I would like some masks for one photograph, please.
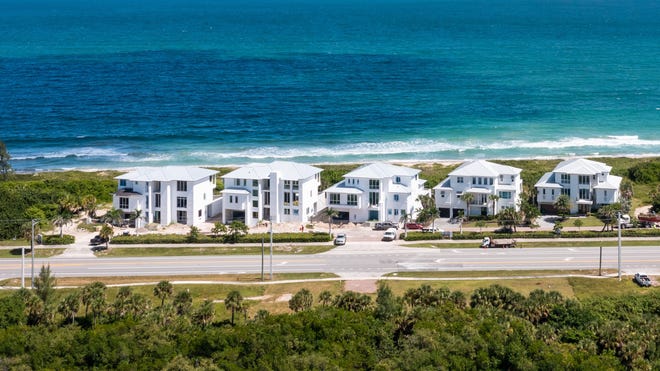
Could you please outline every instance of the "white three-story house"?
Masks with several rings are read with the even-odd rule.
[[[260,221],[270,221],[274,223],[306,223],[317,212],[319,193],[321,169],[310,165],[284,161],[276,161],[269,164],[256,164],[244,166],[227,174],[222,177],[224,184],[222,208],[222,222],[227,223],[237,219],[249,226],[254,226]]]
[[[420,170],[383,163],[372,163],[360,167],[344,175],[342,181],[332,186],[324,191],[325,195],[326,206],[337,211],[338,215],[335,219],[348,222],[383,221],[399,222],[403,215],[407,215],[414,219],[422,203],[417,199],[421,195],[428,195],[429,191],[424,188],[425,180],[419,178]]]
[[[610,174],[611,167],[603,163],[581,158],[576,158],[563,161],[556,166],[552,172],[545,173],[535,185],[537,192],[537,202],[542,213],[555,213],[554,203],[561,194],[567,195],[570,200],[570,213],[586,213],[596,209],[603,205],[619,202],[619,189],[623,178]]]
[[[498,164],[483,160],[477,160],[464,163],[448,174],[447,178],[434,187],[435,202],[441,217],[452,218],[458,216],[460,209],[465,214],[470,216],[485,215],[495,215],[500,211],[506,208],[513,208],[519,211],[519,201],[522,190],[521,169],[509,166]],[[465,193],[470,194],[469,198],[464,197]]]
[[[140,168],[116,177],[118,181],[118,190],[113,196],[113,207],[122,211],[126,217],[137,210],[141,210],[141,219],[149,223],[156,223],[164,226],[174,223],[190,225],[198,225],[206,221],[208,217],[212,216],[213,193],[216,186],[216,171],[197,167],[173,166],[149,167]]]

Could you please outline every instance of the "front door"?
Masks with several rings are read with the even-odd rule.
[[[377,221],[379,220],[379,214],[377,210],[371,210],[369,211],[368,220]]]

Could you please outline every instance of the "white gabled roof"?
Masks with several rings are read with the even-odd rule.
[[[370,164],[364,165],[344,175],[344,178],[360,178],[381,179],[390,178],[394,176],[414,176],[421,172],[421,170],[379,162]]]
[[[504,174],[511,175],[520,174],[521,169],[510,166],[497,164],[484,160],[477,160],[464,163],[448,174],[451,176],[464,176],[468,177],[475,176],[479,176],[496,177]]]
[[[281,178],[287,180],[297,180],[306,179],[322,171],[322,169],[312,166],[304,164],[286,161],[275,161],[269,164],[253,164],[244,166],[229,173],[224,175],[223,178],[256,179],[265,179],[269,178],[270,174],[274,172],[278,172]]]
[[[602,163],[582,158],[575,158],[573,159],[565,160],[560,163],[554,168],[553,172],[561,173],[574,174],[579,174],[588,175],[606,172],[608,173],[611,171],[612,167]]]
[[[361,194],[365,192],[356,187],[352,186],[346,184],[344,180],[334,185],[325,190],[324,192],[329,193],[333,193],[354,194]]]
[[[596,189],[613,189],[618,190],[622,181],[622,177],[617,176],[613,175],[608,175],[608,176],[605,182],[600,183],[592,188]]]
[[[548,172],[543,175],[535,185],[535,187],[550,188],[563,188],[561,185],[556,182],[553,172]]]
[[[123,179],[133,181],[196,181],[216,174],[217,171],[198,167],[180,166],[165,166],[163,167],[144,167],[138,168],[130,172],[115,177],[115,179]]]

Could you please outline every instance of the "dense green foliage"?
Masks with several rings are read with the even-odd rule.
[[[42,244],[45,245],[67,245],[75,243],[75,237],[71,235],[64,235],[61,237],[58,235],[45,235],[42,240]]]
[[[110,244],[179,244],[190,243],[190,236],[178,234],[146,234],[142,235],[122,235],[113,237]],[[227,235],[223,236],[221,235],[217,236],[200,234],[195,238],[194,243],[261,243],[262,241],[270,242],[270,233],[256,233],[240,236],[234,241]],[[293,243],[316,242],[328,242],[332,240],[331,236],[327,233],[323,232],[314,232],[312,233],[273,233],[273,242],[278,243]]]
[[[500,238],[518,238],[522,239],[545,238],[612,238],[618,236],[618,231],[599,231],[589,230],[567,231],[562,231],[558,237],[553,231],[543,230],[537,231],[518,231],[514,233],[497,233],[490,231],[479,232],[467,231],[460,233],[452,233],[452,240],[479,240],[485,237]],[[626,229],[622,230],[622,237],[660,237],[660,229],[656,228],[641,228],[639,229]],[[444,233],[437,233],[411,232],[409,231],[407,236],[403,239],[407,241],[435,240],[448,239],[448,234]]]
[[[627,176],[633,181],[639,183],[656,183],[660,182],[660,160],[655,159],[645,162],[638,163],[628,169]]]
[[[369,296],[348,291],[333,298],[317,298],[322,304],[310,308],[311,293],[303,289],[297,294],[300,300],[290,302],[294,314],[270,315],[262,310],[251,316],[240,291],[231,291],[225,299],[226,314],[223,320],[216,320],[211,300],[191,307],[191,300],[185,289],[174,295],[168,282],[163,280],[154,290],[154,297],[160,305],[152,306],[149,299],[124,286],[113,300],[106,297],[104,284],[93,283],[62,296],[57,312],[53,312],[52,298],[45,302],[28,290],[22,290],[0,300],[0,369],[67,369],[207,369],[370,369],[399,370],[440,369],[509,369],[513,370],[560,369],[658,369],[660,365],[660,291],[613,297],[598,297],[582,301],[564,298],[558,292],[535,290],[526,296],[498,285],[476,289],[468,299],[462,292],[425,285],[407,290],[402,297],[394,296],[385,284],[380,285],[375,302]]]

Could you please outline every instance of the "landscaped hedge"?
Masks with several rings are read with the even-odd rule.
[[[112,238],[110,244],[173,244],[196,243],[230,243],[227,236],[221,236],[215,237],[207,235],[199,235],[195,240],[191,240],[188,235],[172,234],[147,234],[137,236],[133,235],[125,236],[123,235]],[[331,236],[327,233],[313,232],[315,233],[273,233],[273,242],[278,243],[294,243],[317,242],[328,242],[332,240]],[[261,243],[262,239],[266,242],[270,243],[270,234],[264,233],[262,234],[250,234],[239,237],[235,243]]]
[[[605,238],[618,236],[618,230],[604,232],[589,230],[582,231],[563,231],[560,236],[551,231],[523,231],[512,233],[474,232],[464,232],[461,234],[453,231],[452,240],[475,240],[482,239],[487,236],[497,239],[513,238],[520,239],[549,238]],[[408,236],[402,239],[409,241],[433,240],[448,239],[448,236],[441,233],[408,232]],[[660,237],[660,229],[655,229],[649,228],[647,229],[628,229],[622,230],[622,237]]]
[[[75,237],[71,235],[64,235],[61,237],[58,235],[45,235],[42,239],[42,244],[45,245],[67,245],[75,243]]]

